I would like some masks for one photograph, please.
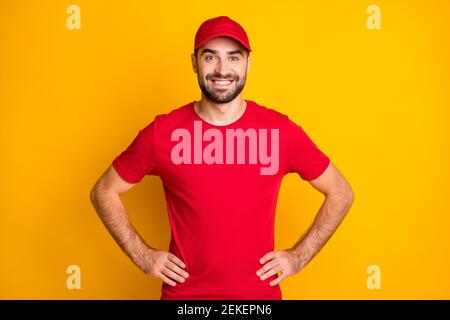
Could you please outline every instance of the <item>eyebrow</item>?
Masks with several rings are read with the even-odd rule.
[[[228,51],[226,52],[228,55],[239,54],[243,56],[243,54],[242,50],[231,50],[233,51]],[[202,52],[201,55],[202,55],[207,52],[215,54],[219,51],[211,49],[208,48],[205,48]]]

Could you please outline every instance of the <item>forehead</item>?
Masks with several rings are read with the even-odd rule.
[[[227,37],[217,37],[213,39],[212,39],[207,42],[200,48],[198,49],[202,50],[206,48],[214,50],[221,52],[224,52],[236,50],[243,50],[246,48],[237,41],[231,38]]]

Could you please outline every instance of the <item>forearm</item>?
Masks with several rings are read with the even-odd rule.
[[[319,210],[313,223],[306,233],[303,235],[291,249],[299,259],[302,268],[307,265],[314,256],[317,255],[322,248],[334,233],[351,207],[353,200],[351,193],[341,193],[343,194],[327,195]]]
[[[139,267],[140,261],[144,258],[145,254],[149,249],[153,249],[148,246],[136,230],[129,219],[129,218],[118,194],[110,194],[98,192],[91,193],[91,200],[99,216],[111,235],[118,244],[124,253],[128,255]]]

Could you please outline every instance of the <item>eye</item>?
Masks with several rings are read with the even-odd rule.
[[[239,61],[239,58],[237,56],[233,56],[229,58],[232,59],[230,60],[234,62]]]
[[[214,56],[212,55],[207,55],[205,58],[205,60],[210,61],[214,59]]]

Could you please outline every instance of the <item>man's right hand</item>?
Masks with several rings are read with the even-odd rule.
[[[188,277],[188,273],[184,270],[185,266],[183,262],[173,254],[167,251],[163,251],[152,249],[145,243],[133,226],[120,199],[120,195],[133,187],[137,183],[130,183],[123,179],[111,164],[108,169],[102,175],[91,190],[90,197],[96,211],[110,233],[121,248],[144,273],[149,274],[162,280],[169,285],[176,286],[175,280],[181,283]]]
[[[175,286],[176,284],[175,280],[183,284],[186,278],[190,275],[184,270],[181,268],[185,268],[185,264],[176,256],[170,252],[166,251],[151,249],[147,249],[141,257],[136,262],[139,268],[145,273],[153,276],[160,279],[168,285]]]

